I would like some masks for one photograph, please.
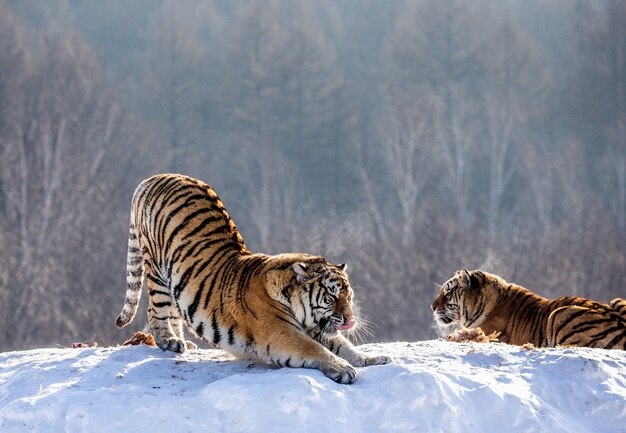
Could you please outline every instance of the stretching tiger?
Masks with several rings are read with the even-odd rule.
[[[187,348],[196,348],[193,343],[183,338],[183,323],[196,336],[216,345],[241,358],[258,359],[281,366],[319,369],[328,377],[340,383],[352,383],[356,377],[355,367],[390,363],[389,357],[361,355],[339,331],[353,328],[357,325],[352,306],[353,291],[347,277],[345,264],[334,266],[321,257],[300,253],[275,255],[253,254],[247,249],[239,232],[214,190],[202,181],[181,175],[161,174],[145,180],[138,186],[133,196],[129,228],[126,300],[116,324],[121,328],[127,325],[136,315],[144,275],[149,293],[148,320],[157,344],[162,349],[182,353]]]
[[[531,343],[538,347],[554,347],[558,345],[567,345],[613,349],[626,349],[626,301],[617,297],[607,305],[580,297],[566,297],[550,300],[537,295],[520,286],[508,283],[498,276],[480,271],[468,271],[464,269],[455,273],[454,277],[444,283],[432,306],[436,321],[441,325],[446,325],[456,322],[465,327],[481,327],[487,335],[499,331],[499,339],[506,343],[520,345]]]

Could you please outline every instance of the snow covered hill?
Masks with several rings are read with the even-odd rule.
[[[426,342],[373,344],[362,346],[367,351],[385,353],[395,358],[395,364],[359,369],[358,381],[352,385],[338,385],[315,370],[275,368],[263,364],[233,360],[220,350],[194,350],[179,356],[146,346],[76,349],[44,349],[0,354],[0,432],[90,432],[174,432],[329,432],[507,432],[626,432],[626,352],[571,348],[530,350],[494,343],[461,344],[435,340]]]

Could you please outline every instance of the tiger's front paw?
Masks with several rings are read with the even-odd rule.
[[[187,347],[186,342],[182,339],[174,337],[169,338],[157,341],[158,347],[165,351],[171,351],[183,354]]]
[[[198,349],[198,346],[194,343],[190,341],[185,341],[185,343],[186,349],[190,350],[194,350]]]
[[[357,367],[364,367],[374,365],[382,365],[391,363],[393,361],[390,357],[382,355],[377,356],[362,356],[353,363]]]
[[[343,384],[349,384],[353,383],[356,379],[356,371],[350,364],[346,363],[334,363],[330,364],[323,365],[320,369],[327,377],[338,383]]]

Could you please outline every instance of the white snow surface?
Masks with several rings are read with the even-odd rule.
[[[337,385],[317,370],[270,367],[266,364],[233,359],[221,350],[192,350],[180,355],[145,346],[75,349],[46,349],[0,353],[0,432],[108,432],[176,432],[330,432],[507,432],[626,432],[626,352],[576,348],[528,350],[499,343],[452,343],[440,340],[362,345],[362,350],[394,357],[394,364],[358,369],[358,380],[352,385]]]

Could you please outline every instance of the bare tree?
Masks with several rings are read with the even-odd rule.
[[[211,95],[205,84],[210,81],[210,75],[212,71],[207,46],[200,41],[202,29],[196,27],[200,16],[205,17],[211,14],[204,10],[210,3],[193,2],[190,9],[181,9],[178,3],[173,1],[164,1],[151,25],[149,48],[146,52],[146,90],[147,110],[155,121],[161,128],[167,144],[167,164],[163,169],[178,172],[188,172],[198,158],[203,159],[204,154],[199,152],[210,145],[211,141],[203,126],[203,107]]]
[[[9,300],[12,295],[8,289],[12,271],[15,267],[18,259],[11,247],[14,240],[11,234],[17,228],[10,223],[8,217],[11,208],[7,200],[7,185],[11,180],[8,172],[11,161],[10,154],[10,145],[7,139],[12,132],[12,127],[14,118],[11,104],[3,103],[0,108],[0,243],[5,247],[0,250],[0,261],[4,264],[0,268],[0,317],[9,317],[11,305]],[[25,58],[23,36],[19,24],[11,10],[5,3],[0,3],[0,101],[11,101],[15,90],[21,86],[22,75],[25,69]],[[10,332],[5,328],[0,336],[0,342],[6,342],[10,337],[4,334]]]
[[[611,168],[614,187],[612,193],[616,196],[616,200],[610,202],[620,230],[626,240],[626,27],[624,23],[626,19],[626,3],[616,0],[612,0],[608,2],[607,15],[608,22],[607,51],[609,66],[609,80],[616,85],[611,99],[612,123],[608,129],[608,138],[610,142],[608,156],[608,160]]]
[[[485,72],[480,86],[485,114],[486,141],[485,158],[488,162],[488,195],[486,215],[488,235],[491,241],[495,239],[504,208],[504,200],[510,190],[511,179],[517,170],[524,170],[520,156],[532,140],[533,120],[540,118],[545,111],[549,83],[546,69],[542,67],[539,57],[539,51],[532,41],[511,23],[507,4],[504,3],[504,18],[485,49]]]
[[[351,115],[343,90],[342,74],[337,68],[334,48],[323,31],[325,22],[318,12],[314,2],[291,3],[280,0],[269,2],[248,2],[238,8],[238,26],[233,28],[228,51],[232,56],[225,59],[226,83],[221,99],[230,110],[228,142],[252,181],[241,183],[256,204],[247,210],[271,210],[273,217],[250,213],[250,223],[255,225],[262,244],[266,244],[268,233],[279,233],[278,227],[285,227],[288,218],[294,216],[293,211],[287,211],[287,205],[302,209],[315,200],[317,210],[329,205],[331,194],[345,193],[340,189],[330,187],[347,178],[350,169],[342,166],[343,157],[347,155],[347,148],[341,139]],[[298,193],[303,189],[316,191],[314,195],[308,197]],[[286,186],[285,180],[291,172],[293,176]],[[333,10],[330,3],[325,6]]]
[[[11,308],[5,315],[6,321],[20,325],[3,330],[2,343],[30,346],[43,339],[81,334],[81,325],[90,312],[80,313],[81,298],[70,294],[82,288],[84,297],[95,280],[84,277],[92,274],[84,264],[98,254],[105,256],[103,249],[105,242],[97,242],[94,238],[106,237],[117,216],[117,209],[109,201],[114,186],[98,181],[116,142],[119,133],[124,130],[124,115],[105,88],[102,68],[92,50],[77,35],[70,35],[58,40],[51,38],[24,49],[30,53],[20,72],[20,79],[5,90],[11,107],[3,113],[2,159],[0,163],[0,174],[7,205],[2,232],[4,239],[11,248],[5,265],[9,272],[5,287],[11,287]]]
[[[487,33],[485,28],[479,28],[474,25],[476,16],[484,10],[485,3],[455,1],[449,2],[419,2],[409,3],[407,10],[399,15],[396,30],[388,43],[392,49],[388,50],[396,63],[403,66],[404,73],[397,76],[404,84],[407,91],[416,98],[432,100],[431,104],[437,115],[440,135],[437,139],[443,144],[441,148],[448,174],[443,177],[448,183],[450,193],[454,196],[458,221],[466,225],[470,221],[468,180],[470,175],[471,149],[479,131],[477,114],[475,108],[478,101],[473,84],[482,67],[480,55],[485,48]]]
[[[626,30],[623,23],[626,18],[626,3],[619,1],[607,0],[601,8],[595,8],[584,2],[578,2],[574,10],[579,32],[576,36],[579,42],[577,48],[576,55],[583,60],[577,65],[578,79],[574,84],[577,98],[575,102],[586,109],[576,113],[575,121],[580,129],[580,134],[585,137],[600,158],[593,158],[596,163],[594,175],[607,197],[606,205],[611,211],[622,236],[626,239],[626,83]]]

